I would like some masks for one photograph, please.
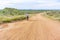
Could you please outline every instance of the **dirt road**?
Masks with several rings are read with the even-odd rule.
[[[60,40],[60,23],[52,20],[44,17],[39,14],[38,14],[36,15],[32,17],[31,17],[29,21],[23,20],[25,21],[20,21],[12,23],[11,23],[0,25],[0,27],[4,27],[0,29],[0,40]]]

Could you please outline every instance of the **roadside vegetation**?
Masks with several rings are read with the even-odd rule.
[[[12,8],[5,8],[1,10],[0,11],[0,23],[4,23],[11,22],[15,21],[22,20],[26,19],[25,14],[28,13],[29,13],[30,17],[38,13],[43,13],[43,15],[50,18],[55,20],[59,20],[60,22],[60,10],[23,10]]]
[[[60,21],[60,10],[46,10],[43,15],[52,19]]]
[[[5,8],[1,10],[0,11],[0,23],[4,23],[11,22],[15,21],[22,20],[26,19],[25,14],[28,13],[29,13],[30,17],[38,13],[43,13],[43,15],[50,18],[55,20],[59,20],[60,22],[60,10],[23,10],[12,8]]]
[[[1,10],[0,11],[0,23],[4,23],[11,22],[19,20],[23,20],[26,19],[25,14],[28,13],[30,14],[30,16],[34,15],[34,14],[42,12],[41,10],[21,10],[13,8],[5,8]]]

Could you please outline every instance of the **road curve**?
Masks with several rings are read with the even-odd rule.
[[[34,16],[29,19],[29,21],[23,20],[25,21],[19,21],[12,23],[11,23],[0,25],[0,27],[2,27],[0,30],[0,40],[60,40],[60,23],[52,20],[48,18],[46,18],[42,16],[39,14],[38,14]]]

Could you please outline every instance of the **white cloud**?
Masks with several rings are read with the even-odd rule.
[[[50,7],[53,8],[54,7],[55,8],[55,7],[60,7],[60,3],[59,2],[57,2],[57,0],[0,0],[0,8],[9,7],[10,6],[12,7],[12,5],[14,5],[18,3],[18,4],[22,4],[20,6],[24,5],[24,8],[29,5],[30,6],[29,8],[32,7],[34,8],[35,7],[35,8],[39,8],[39,7],[46,8],[47,7],[47,8],[50,8]],[[14,6],[15,7],[18,5]],[[38,3],[37,5],[36,3]],[[32,5],[33,3],[34,5]],[[28,4],[28,5],[25,4]],[[30,4],[31,4],[31,5]],[[25,5],[26,5],[26,6]]]
[[[57,0],[0,0],[0,3],[24,3],[28,2],[26,3],[31,2],[40,2],[38,3],[42,2],[41,3],[51,2],[55,2]]]
[[[3,4],[8,4],[19,3],[28,3],[32,2],[35,3],[33,2],[38,3],[53,3],[57,1],[53,0],[0,0],[0,4],[5,5]]]

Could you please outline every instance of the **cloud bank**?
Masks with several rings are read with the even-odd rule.
[[[58,0],[0,0],[0,9],[2,9],[6,7],[8,7],[20,9],[60,9],[60,1]]]

